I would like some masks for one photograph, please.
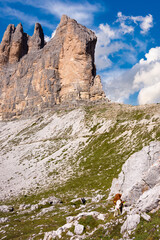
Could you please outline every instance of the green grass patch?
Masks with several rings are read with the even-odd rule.
[[[86,216],[82,217],[79,221],[79,224],[82,224],[87,232],[88,229],[90,231],[97,227],[98,226],[100,221],[96,220],[93,216]]]
[[[150,222],[149,220],[148,222],[141,218],[141,220],[135,232],[132,237],[134,236],[135,238],[135,240],[159,240],[160,238],[160,211],[159,209],[156,213],[152,214],[150,214],[151,218]]]

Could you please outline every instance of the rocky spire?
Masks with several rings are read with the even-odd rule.
[[[13,24],[9,24],[4,34],[2,41],[0,45],[0,65],[4,65],[8,62],[10,49],[10,45],[13,37],[13,35],[15,31],[15,26]]]
[[[44,47],[44,36],[42,28],[40,24],[38,23],[35,24],[35,27],[33,36],[31,37],[30,38],[28,34],[24,33],[23,28],[21,23],[19,23],[16,28],[13,24],[10,24],[7,28],[5,32],[3,37],[2,42],[0,45],[0,65],[2,66],[9,62],[10,63],[12,64],[19,61],[24,55],[31,51],[36,51]]]
[[[27,47],[25,42],[24,44],[24,35],[23,28],[21,23],[20,22],[17,26],[13,35],[13,37],[10,50],[9,59],[9,63],[11,63],[18,62],[22,56],[26,53],[27,53]]]
[[[34,51],[38,51],[36,50],[40,49],[44,47],[44,35],[43,30],[40,24],[38,23],[35,24],[34,32],[33,36],[29,38],[28,45],[29,50],[28,48],[28,50],[29,52]]]

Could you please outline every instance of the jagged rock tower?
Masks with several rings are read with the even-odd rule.
[[[46,44],[44,40],[44,36],[42,28],[40,24],[36,23],[34,33],[32,37],[23,32],[23,28],[21,24],[16,27],[11,24],[8,26],[0,45],[0,115],[1,119],[17,117],[23,114],[27,114],[29,115],[35,112],[41,111],[47,108],[54,108],[55,105],[71,104],[75,102],[84,101],[92,101],[105,98],[105,95],[102,89],[101,81],[99,76],[96,76],[96,70],[94,62],[94,55],[97,38],[93,32],[85,27],[79,24],[74,20],[64,15],[63,15],[54,37]]]

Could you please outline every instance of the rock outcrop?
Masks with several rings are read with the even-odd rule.
[[[135,229],[137,225],[140,221],[140,216],[144,218],[146,221],[150,221],[150,216],[145,213],[148,212],[156,212],[160,207],[160,142],[151,142],[150,145],[145,147],[140,151],[132,155],[125,163],[122,168],[122,170],[117,179],[113,180],[110,193],[109,198],[113,196],[115,193],[120,192],[122,193],[122,197],[130,207],[125,209],[127,212],[127,218],[121,228],[121,233],[128,232],[129,234]]]
[[[123,198],[130,204],[134,204],[140,202],[142,203],[143,195],[145,196],[144,199],[146,199],[148,195],[151,197],[154,193],[153,188],[158,189],[157,188],[160,184],[160,142],[151,142],[150,145],[145,147],[140,151],[132,155],[131,156],[125,163],[122,168],[122,170],[118,177],[118,179],[114,179],[112,183],[110,195],[109,198],[118,192],[122,193]],[[141,206],[141,209],[147,210],[147,209],[146,208]],[[148,194],[150,190],[152,194]],[[148,210],[152,210],[151,207]],[[142,199],[139,201],[140,197]],[[156,195],[159,196],[160,198],[160,195]],[[152,207],[155,208],[155,206]],[[158,205],[158,200],[157,203]]]
[[[47,108],[52,108],[56,105],[63,104],[74,104],[81,101],[92,101],[106,98],[102,88],[101,81],[99,76],[96,76],[96,68],[94,62],[94,52],[97,39],[94,33],[85,27],[79,24],[74,20],[64,15],[63,15],[60,23],[56,30],[55,36],[45,45],[43,31],[41,25],[36,22],[34,33],[32,37],[23,32],[23,28],[21,24],[16,27],[13,25],[9,25],[0,44],[0,115],[2,119],[17,117],[23,114],[30,114],[41,111]]]

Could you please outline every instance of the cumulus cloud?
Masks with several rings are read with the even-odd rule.
[[[139,104],[143,104],[154,103],[160,102],[160,47],[156,47],[151,49],[145,56],[146,59],[142,59],[129,70],[112,70],[112,72],[104,73],[103,76],[103,81],[106,93],[109,98],[114,101],[123,102],[132,94],[136,92],[139,92],[138,96],[138,100]]]
[[[132,45],[131,40],[129,44],[128,38],[129,34],[131,37],[134,32],[137,25],[139,25],[140,29],[140,33],[147,33],[149,30],[153,25],[153,19],[152,15],[148,15],[144,17],[142,16],[127,16],[123,15],[120,11],[117,14],[117,20],[110,25],[106,23],[107,24],[100,24],[98,29],[96,31],[97,38],[98,38],[96,50],[96,61],[97,69],[100,70],[111,67],[112,65],[111,57],[115,56],[115,53],[119,53],[118,52],[123,50],[124,51],[121,55],[121,61],[118,63],[122,63],[122,61],[125,61],[131,64],[135,64],[137,61],[137,56],[136,47],[138,51],[138,52],[143,51],[145,51],[146,45],[146,43],[141,41],[138,39],[134,39],[134,37],[133,36],[135,46]]]
[[[160,82],[157,83],[147,87],[142,88],[139,94],[138,98],[139,104],[155,103],[159,103],[160,101]]]
[[[55,36],[56,32],[56,30],[54,30],[51,35],[50,37],[46,35],[44,37],[45,41],[48,42]]]
[[[138,65],[139,66],[139,70],[137,72],[134,77],[133,84],[133,89],[140,89],[139,95],[138,98],[140,104],[160,102],[160,47],[158,47],[150,49],[149,53],[148,53],[145,55],[146,59],[147,60],[141,59]]]
[[[111,28],[108,24],[104,25],[105,24],[100,24],[99,29],[96,34],[98,39],[95,56],[96,60],[96,65],[99,70],[102,69],[104,69],[111,66],[112,64],[111,60],[108,57],[109,53],[108,52],[108,47],[111,42],[112,39],[115,39],[115,35],[116,35],[115,31],[112,29]],[[115,51],[119,50],[119,48],[116,50],[116,47],[114,51]]]
[[[135,23],[140,22],[141,33],[144,34],[146,34],[153,26],[153,18],[151,14],[150,14],[145,17],[140,16],[138,17],[131,17],[131,18]]]
[[[134,27],[129,25],[130,24],[134,23],[138,25],[138,23],[141,29],[141,33],[144,34],[148,33],[148,32],[153,26],[153,18],[151,14],[144,16],[146,17],[140,16],[126,16],[121,13],[123,12],[118,12],[117,17],[118,17],[117,22],[120,22],[121,26],[127,27],[125,28],[127,29],[127,28],[131,31],[134,31]],[[128,25],[125,24],[128,23]]]
[[[125,99],[128,98],[131,93],[132,86],[132,82],[127,80],[126,75],[130,80],[129,75],[132,77],[132,73],[130,72],[126,69],[112,69],[111,71],[105,72],[101,74],[102,78],[103,87],[107,97],[108,98],[113,101],[118,102],[124,102]]]

